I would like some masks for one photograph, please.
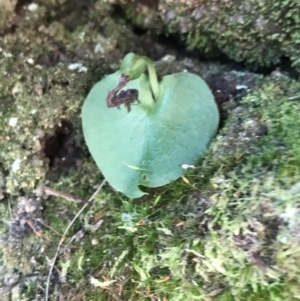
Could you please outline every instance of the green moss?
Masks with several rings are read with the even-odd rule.
[[[221,53],[238,62],[245,62],[250,68],[265,67],[280,63],[283,58],[289,58],[296,69],[300,71],[299,50],[300,39],[299,30],[299,4],[298,0],[280,1],[267,0],[261,1],[252,1],[251,5],[247,2],[227,1],[216,4],[215,1],[208,0],[199,2],[195,1],[169,1],[163,0],[156,11],[152,11],[152,19],[156,22],[150,22],[147,18],[149,11],[144,4],[136,5],[128,1],[123,8],[131,20],[141,26],[167,34],[174,33],[182,39],[190,49],[197,49],[211,57]]]
[[[41,184],[71,193],[75,191],[77,197],[87,198],[94,184],[98,182],[100,173],[92,162],[86,160],[87,150],[84,146],[80,118],[81,106],[88,90],[104,75],[119,66],[119,62],[128,48],[134,49],[141,48],[140,38],[132,32],[123,19],[110,17],[111,8],[110,4],[93,1],[93,9],[87,9],[72,1],[40,1],[36,1],[37,9],[33,11],[27,10],[27,3],[22,7],[16,24],[10,23],[7,15],[0,9],[0,19],[0,139],[1,143],[0,156],[0,221],[0,265],[1,277],[8,271],[14,270],[25,277],[39,266],[46,275],[49,267],[44,255],[53,258],[57,246],[66,227],[78,209],[78,205],[61,199],[56,200],[48,199],[43,204],[44,214],[41,220],[46,225],[42,233],[35,233],[27,229],[28,223],[37,221],[27,220],[23,213],[15,216],[11,214],[19,196],[36,197],[34,189]],[[69,126],[67,134],[70,144],[64,143],[68,148],[67,159],[50,165],[50,160],[45,151],[47,142],[51,141],[66,122]],[[73,231],[79,230],[82,224],[88,223],[88,219],[81,218],[75,223]],[[14,223],[22,223],[27,230],[19,236],[20,227],[14,227]],[[71,68],[73,64],[78,64],[75,70]],[[62,181],[57,181],[60,175]]]
[[[170,300],[283,300],[297,300],[299,276],[299,245],[298,232],[300,225],[297,218],[299,205],[300,183],[298,142],[300,138],[299,102],[291,100],[298,94],[299,83],[286,79],[264,78],[262,86],[246,96],[231,113],[224,127],[215,140],[206,157],[197,167],[186,175],[194,188],[179,180],[161,189],[151,191],[152,195],[138,200],[130,201],[116,193],[109,194],[107,186],[86,216],[93,216],[103,209],[106,213],[102,225],[95,233],[89,232],[71,260],[70,282],[87,283],[77,265],[80,260],[83,271],[92,269],[92,275],[100,281],[115,280],[105,289],[98,288],[89,293],[83,285],[79,290],[87,300],[114,300],[114,295],[121,291],[121,298],[136,300],[148,300],[149,296]],[[93,239],[99,240],[97,246],[91,243]],[[77,189],[85,189],[86,183]]]
[[[299,125],[299,83],[283,78],[261,78],[259,84],[229,112],[229,116],[204,159],[186,175],[190,185],[181,179],[159,189],[150,189],[147,197],[132,201],[106,186],[93,203],[78,219],[68,235],[68,239],[82,229],[86,236],[68,246],[70,251],[59,255],[58,269],[70,263],[63,288],[67,300],[74,300],[77,295],[83,300],[116,300],[116,296],[125,300],[147,300],[156,296],[164,300],[240,300],[297,300],[299,293],[299,184],[300,180]],[[0,154],[2,180],[0,185],[5,193],[10,193],[12,202],[18,193],[29,194],[40,183],[87,200],[102,177],[83,144],[79,115],[80,109],[87,90],[109,69],[114,67],[118,56],[109,55],[118,42],[121,49],[141,47],[141,42],[122,23],[105,17],[111,7],[108,6],[101,12],[101,4],[97,1],[95,11],[88,13],[68,2],[49,1],[47,5],[41,2],[38,10],[20,21],[14,33],[5,34],[1,42],[2,54],[0,58],[0,138],[2,142]],[[25,240],[17,239],[10,245],[1,246],[2,259],[7,266],[25,274],[32,272],[31,258],[37,259],[39,270],[46,276],[49,268],[44,257],[52,258],[62,234],[81,205],[50,198],[43,202],[43,220],[50,228],[39,237],[34,233]],[[81,151],[81,162],[68,166],[52,177],[49,176],[49,166],[43,150],[43,138],[39,145],[34,137],[52,136],[62,120],[69,120],[74,126],[72,141]],[[246,37],[242,34],[246,27],[232,24],[230,35],[220,38],[219,45],[236,59],[257,60],[259,65],[277,61],[283,48],[293,50],[293,43],[277,49],[272,43],[266,44],[274,58],[266,57],[266,62],[262,62],[258,48],[252,48],[255,32]],[[207,39],[201,23],[197,29],[198,37],[194,47],[212,48],[212,39]],[[116,281],[104,289],[90,285],[90,275],[102,282],[106,279]],[[87,73],[68,70],[69,63],[80,62],[89,69]],[[203,18],[216,35],[223,33],[220,23]],[[1,216],[6,221],[10,217],[5,194]],[[104,211],[103,223],[97,231],[92,228],[97,219]],[[18,157],[21,161],[19,170],[12,172],[12,165]],[[94,43],[100,44],[104,52],[94,53]],[[8,124],[12,117],[18,118],[15,127]],[[293,0],[278,4],[281,10],[283,5],[294,5]],[[181,18],[176,18],[173,24],[175,29]],[[274,10],[272,17],[276,21],[279,16]],[[298,22],[291,9],[292,16],[284,15]],[[224,47],[227,38],[234,40]],[[55,55],[64,55],[56,62]],[[35,64],[28,63],[28,58],[32,58]],[[253,5],[253,15],[257,7]],[[263,37],[259,41],[266,43]]]
[[[135,44],[136,36],[124,26],[124,20],[116,21],[108,16],[111,6],[107,4],[96,3],[92,12],[82,9],[71,1],[67,1],[63,4],[59,1],[53,1],[46,4],[42,1],[34,12],[26,11],[26,15],[19,22],[15,30],[4,35],[0,43],[0,73],[1,77],[0,90],[0,138],[2,142],[0,153],[0,160],[7,175],[5,183],[7,192],[11,194],[18,194],[20,189],[28,192],[44,181],[49,169],[49,161],[45,156],[44,150],[47,140],[55,135],[56,130],[66,121],[73,125],[73,136],[79,137],[78,133],[81,129],[79,112],[87,90],[102,76],[119,61],[112,53],[118,44],[118,51],[124,51],[130,43]],[[76,138],[76,144],[82,142]],[[73,63],[75,70],[70,69]]]

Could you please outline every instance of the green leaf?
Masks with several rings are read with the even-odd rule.
[[[131,198],[141,197],[144,193],[138,186],[156,187],[164,185],[180,177],[184,171],[181,167],[182,164],[195,164],[205,151],[217,130],[219,121],[219,113],[212,94],[205,82],[195,74],[184,72],[165,76],[161,81],[158,100],[154,102],[152,96],[148,78],[144,73],[139,78],[128,83],[126,88],[139,90],[140,104],[132,105],[129,114],[124,106],[108,108],[105,101],[107,93],[118,85],[121,73],[117,71],[116,73],[109,75],[95,85],[90,92],[83,106],[82,117],[84,136],[89,150],[101,171],[111,186]]]

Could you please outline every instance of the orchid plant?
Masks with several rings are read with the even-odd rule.
[[[182,166],[195,164],[204,154],[218,128],[219,120],[219,112],[212,93],[206,83],[198,75],[187,72],[176,73],[164,76],[159,82],[153,62],[149,58],[129,53],[124,58],[118,71],[105,77],[92,88],[82,108],[82,121],[85,140],[90,152],[99,168],[112,187],[131,198],[138,198],[145,194],[141,187],[155,187],[162,186],[182,176],[184,172]]]

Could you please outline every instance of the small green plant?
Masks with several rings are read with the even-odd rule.
[[[213,96],[207,84],[197,75],[186,72],[182,72],[164,76],[159,83],[153,63],[149,58],[129,53],[123,59],[120,70],[107,76],[95,85],[90,92],[82,108],[82,121],[85,140],[91,154],[110,185],[130,198],[137,198],[145,194],[138,186],[155,187],[162,186],[180,177],[184,171],[182,164],[195,164],[203,154],[217,130],[219,122],[219,112]],[[148,77],[144,72],[148,68]]]

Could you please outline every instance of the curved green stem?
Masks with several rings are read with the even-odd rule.
[[[154,65],[152,60],[147,57],[135,55],[134,53],[128,53],[124,58],[121,65],[121,72],[129,76],[130,80],[133,80],[139,78],[145,70],[147,67],[149,75],[149,80],[152,93],[154,97],[155,101],[157,101],[159,96],[159,85],[157,76]]]
[[[155,68],[152,60],[146,57],[143,57],[146,63],[149,75],[149,79],[151,88],[155,101],[157,101],[159,96],[159,85],[157,76]]]

